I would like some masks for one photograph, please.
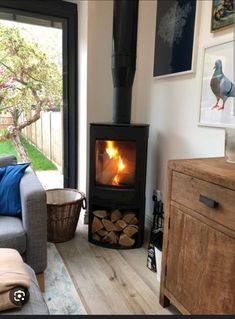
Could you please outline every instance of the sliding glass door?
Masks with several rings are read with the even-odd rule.
[[[77,188],[77,124],[78,120],[77,103],[77,5],[60,1],[7,1],[0,1],[0,34],[2,42],[0,46],[0,74],[1,82],[5,84],[0,87],[0,96],[2,100],[0,104],[0,135],[6,133],[7,127],[3,127],[6,120],[11,121],[11,126],[17,128],[21,135],[17,142],[12,140],[17,152],[17,143],[22,143],[27,152],[20,157],[31,156],[30,144],[42,153],[39,163],[33,158],[35,169],[41,168],[51,171],[55,168],[63,174],[63,178],[58,181],[60,185],[54,184],[50,185]],[[43,179],[49,180],[56,179],[59,175],[53,174]],[[41,175],[46,177],[46,173]]]

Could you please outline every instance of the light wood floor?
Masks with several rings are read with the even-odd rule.
[[[172,306],[166,309],[162,308],[158,302],[159,288],[159,282],[157,281],[156,274],[151,272],[146,266],[147,254],[147,249],[143,248],[130,250],[116,250],[99,247],[88,242],[87,237],[88,227],[80,220],[76,235],[74,239],[68,242],[57,244],[57,247],[65,263],[84,306],[88,314],[174,314],[178,312]]]

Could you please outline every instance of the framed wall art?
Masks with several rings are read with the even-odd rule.
[[[213,45],[209,47],[205,48],[204,57],[204,61],[202,78],[201,97],[199,125],[222,127],[235,127],[235,107],[234,102],[235,98],[234,75],[234,40],[233,40],[219,44]]]
[[[235,13],[234,8],[235,10],[235,4],[234,0],[212,0],[212,4],[211,23],[211,32],[215,32],[216,31],[224,28],[230,26],[235,23]]]
[[[158,78],[180,74],[193,72],[195,65],[194,52],[196,41],[198,13],[200,1],[192,0],[158,0],[157,3],[156,26],[155,41],[155,48],[154,61],[153,76]]]

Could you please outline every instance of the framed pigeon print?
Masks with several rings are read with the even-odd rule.
[[[197,34],[200,3],[200,1],[192,0],[158,0],[157,3],[156,28],[155,39],[155,48],[154,61],[153,76],[159,78],[185,73],[190,73],[194,71],[195,67],[195,62],[194,55]]]
[[[212,4],[211,25],[211,32],[215,32],[216,31],[232,25],[235,21],[235,4],[234,0],[212,0]]]
[[[204,59],[201,94],[200,116],[199,125],[223,127],[235,127],[235,98],[234,75],[234,40],[231,41],[205,48]]]

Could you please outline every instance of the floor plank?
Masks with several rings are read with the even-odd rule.
[[[158,302],[159,288],[159,283],[154,273],[147,269],[146,264],[147,256],[146,248],[135,249],[131,250],[116,250],[99,247],[88,242],[87,237],[87,226],[82,224],[81,219],[74,239],[68,242],[57,244],[57,247],[65,263],[74,283],[80,297],[88,314],[169,314],[176,313],[174,308],[170,308],[166,309],[162,308]]]

